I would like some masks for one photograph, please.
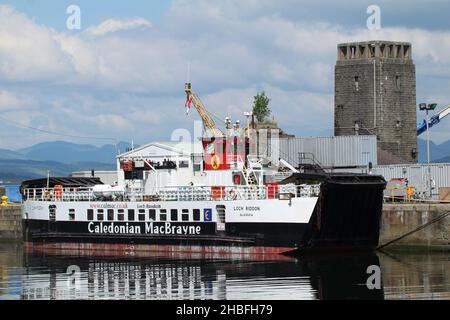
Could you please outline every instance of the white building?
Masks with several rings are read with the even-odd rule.
[[[203,148],[202,143],[199,141],[194,143],[178,142],[153,142],[117,156],[118,185],[126,185],[133,188],[143,188],[150,191],[153,188],[182,186],[193,185],[199,186],[206,185],[232,185],[232,176],[229,171],[203,171]],[[126,162],[133,162],[133,170],[130,171],[123,167]]]

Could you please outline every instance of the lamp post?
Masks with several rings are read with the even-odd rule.
[[[432,196],[432,190],[431,175],[430,158],[430,142],[429,121],[429,111],[435,109],[437,105],[436,103],[427,104],[425,103],[420,103],[419,106],[419,110],[427,112],[426,113],[426,125],[427,131],[427,155],[428,171],[428,175],[429,193],[430,199]]]

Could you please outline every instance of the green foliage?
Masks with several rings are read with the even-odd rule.
[[[264,91],[261,91],[263,92],[257,94],[254,98],[253,109],[253,113],[256,117],[258,121],[258,122],[262,122],[270,115],[271,111],[269,107],[269,104],[270,100],[266,95]]]

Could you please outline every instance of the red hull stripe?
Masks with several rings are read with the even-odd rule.
[[[291,251],[296,248],[288,247],[269,247],[213,246],[166,245],[126,244],[90,243],[69,243],[63,242],[39,243],[25,242],[25,247],[28,253],[37,252],[43,252],[57,255],[80,256],[105,257],[162,257],[173,258],[177,257],[196,258],[219,259],[228,258],[273,260],[291,260],[291,258],[280,254]]]

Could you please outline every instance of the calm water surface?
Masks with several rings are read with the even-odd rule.
[[[45,299],[258,299],[442,299],[450,299],[450,255],[445,253],[435,254],[387,254],[383,253],[334,257],[328,256],[301,258],[291,258],[279,261],[204,260],[155,258],[147,259],[131,259],[51,256],[42,254],[26,254],[19,243],[0,244],[0,299],[22,299],[26,300]],[[369,276],[366,269],[370,266],[379,266],[381,273],[380,288],[369,290],[366,284]]]

